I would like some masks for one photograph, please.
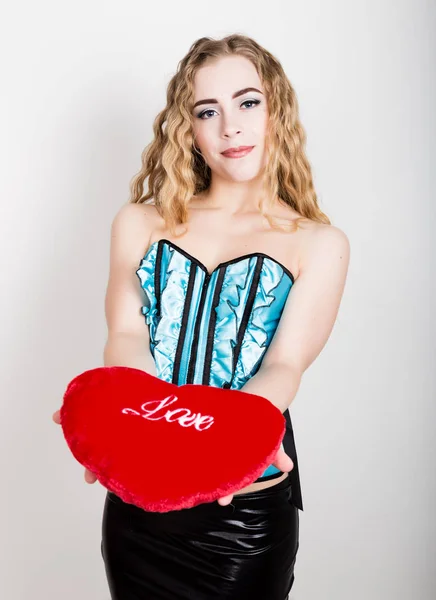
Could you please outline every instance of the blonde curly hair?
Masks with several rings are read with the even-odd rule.
[[[179,62],[177,70],[167,86],[167,105],[156,117],[153,124],[154,138],[141,154],[142,166],[130,183],[130,194],[129,203],[141,203],[153,198],[157,210],[174,236],[178,225],[187,223],[188,217],[188,205],[192,197],[208,189],[211,179],[211,171],[195,144],[192,123],[192,108],[194,100],[194,80],[196,72],[209,61],[223,57],[234,55],[243,56],[253,63],[265,89],[269,117],[268,121],[266,150],[267,158],[263,181],[264,199],[259,205],[260,212],[268,221],[273,229],[281,228],[278,223],[286,220],[276,218],[265,212],[264,201],[271,206],[276,198],[296,211],[302,216],[291,222],[290,231],[298,229],[299,221],[307,219],[330,225],[329,219],[319,208],[313,183],[310,165],[305,153],[306,134],[300,122],[297,97],[280,63],[273,55],[251,38],[240,34],[233,34],[217,40],[209,37],[203,37],[194,42],[185,57]],[[148,190],[144,195],[144,182],[148,177]]]

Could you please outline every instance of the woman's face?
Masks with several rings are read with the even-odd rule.
[[[200,68],[195,75],[194,86],[193,130],[196,146],[200,149],[204,159],[214,174],[227,180],[241,182],[248,181],[258,176],[264,165],[266,127],[268,118],[265,93],[254,65],[246,58],[239,56],[222,57]],[[223,152],[240,147],[244,147],[239,154],[223,154]]]

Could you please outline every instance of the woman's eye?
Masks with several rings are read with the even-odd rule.
[[[204,118],[204,116],[208,114],[208,113],[215,112],[213,109],[209,109],[204,111],[198,115],[198,119],[199,118],[204,120],[208,120],[206,119],[210,117],[208,117],[205,119]]]
[[[247,100],[242,103],[241,106],[243,106],[248,103],[251,104],[249,103],[256,105],[260,104],[260,100],[259,100],[253,99],[255,100]]]
[[[216,112],[214,109],[208,109],[198,114],[197,117],[204,120],[208,120],[210,117],[205,115]],[[261,101],[256,99],[252,99],[254,100],[248,100],[244,101],[241,105],[241,107],[250,104],[255,106],[261,103]],[[249,105],[247,108],[251,108]]]

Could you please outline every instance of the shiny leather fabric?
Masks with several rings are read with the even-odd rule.
[[[149,328],[150,346],[159,378],[180,385],[187,383],[200,384],[230,389],[240,389],[257,371],[277,329],[284,306],[294,282],[293,274],[276,260],[262,253],[251,253],[220,264],[210,273],[202,263],[170,240],[160,239],[149,246],[136,271],[145,296],[142,313]],[[302,503],[297,456],[290,413],[288,408],[284,414],[286,421],[286,430],[282,446],[295,464],[292,476],[294,503],[302,510]],[[269,465],[256,482],[280,477],[283,473],[273,465]]]
[[[292,489],[288,476],[284,481],[266,489],[234,496],[232,504],[224,507],[215,502],[202,504],[192,508],[164,513],[153,513],[125,503],[112,492],[107,492],[102,523],[102,553],[112,600],[286,600],[294,580],[294,568],[299,542],[299,512],[291,501]]]

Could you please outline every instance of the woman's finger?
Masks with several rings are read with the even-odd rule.
[[[284,472],[288,472],[292,470],[294,466],[293,462],[289,456],[285,453],[284,449],[280,448],[273,463],[272,464],[280,470]]]
[[[52,416],[53,421],[57,424],[59,424],[61,423],[60,414],[60,410],[57,410]]]
[[[233,498],[233,494],[231,494],[224,497],[222,497],[217,500],[220,505],[225,506],[230,504]]]
[[[85,468],[85,475],[84,473],[85,480],[87,483],[92,484],[96,482],[97,478],[97,476],[89,470]]]

